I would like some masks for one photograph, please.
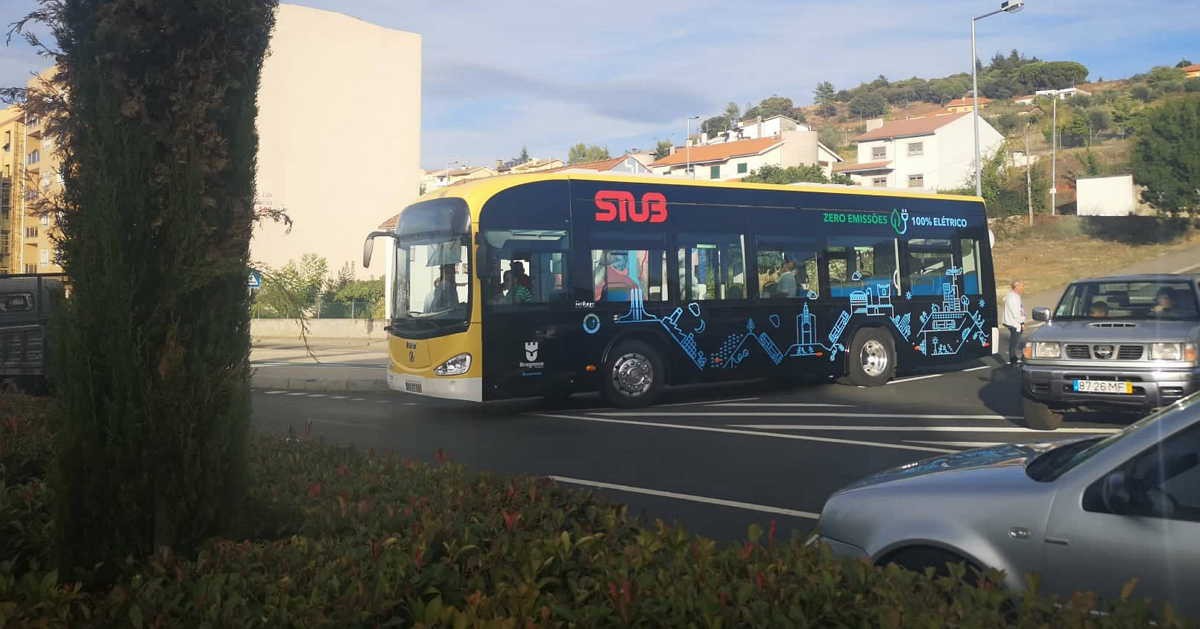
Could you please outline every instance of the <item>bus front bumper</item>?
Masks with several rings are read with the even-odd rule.
[[[476,402],[482,402],[483,398],[482,389],[482,378],[428,377],[398,373],[389,370],[387,378],[388,385],[391,390],[439,398]]]

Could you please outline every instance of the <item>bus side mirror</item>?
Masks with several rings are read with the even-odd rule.
[[[363,250],[363,257],[362,259],[364,268],[369,268],[373,255],[375,237],[394,237],[394,233],[383,231],[376,231],[369,234],[364,241]]]
[[[1049,308],[1043,307],[1037,307],[1032,310],[1032,317],[1035,321],[1048,322],[1051,320],[1051,313]]]

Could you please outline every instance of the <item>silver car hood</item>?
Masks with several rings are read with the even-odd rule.
[[[1029,480],[1024,473],[1025,467],[1032,459],[1045,452],[1056,447],[1062,443],[1043,443],[1039,444],[1008,444],[972,450],[926,459],[877,473],[860,480],[840,490],[838,494],[888,484],[920,485],[965,482],[964,489],[977,489],[982,477],[1010,476],[1017,471],[1024,480]],[[962,478],[965,474],[970,478]]]
[[[1056,321],[1040,327],[1029,334],[1025,340],[1043,341],[1098,343],[1142,343],[1158,341],[1183,341],[1200,337],[1200,322],[1195,321],[1147,320],[1114,320],[1110,321]]]

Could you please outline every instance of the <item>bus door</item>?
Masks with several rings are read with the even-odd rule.
[[[480,230],[480,249],[481,267],[485,270],[481,278],[484,301],[484,366],[485,392],[490,399],[546,395],[570,378],[566,361],[566,338],[571,327],[577,327],[569,301],[570,291],[568,272],[570,243],[568,229],[493,228]]]
[[[751,306],[748,290],[751,273],[746,262],[746,236],[732,224],[730,230],[694,231],[681,232],[676,236],[674,252],[680,301],[698,318],[697,327],[703,330],[707,353],[705,373],[715,378],[757,377],[767,364],[775,364],[786,348],[778,346],[762,334],[768,324]]]

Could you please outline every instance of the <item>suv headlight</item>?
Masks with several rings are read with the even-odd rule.
[[[469,371],[471,364],[471,355],[467,353],[463,353],[455,356],[449,359],[434,369],[434,373],[439,376],[450,376],[461,375]]]
[[[1031,343],[1026,343],[1024,347],[1024,354],[1026,359],[1037,358],[1045,358],[1054,359],[1061,358],[1062,353],[1061,344],[1056,342],[1035,342]]]
[[[1153,343],[1150,347],[1150,360],[1181,361],[1195,362],[1197,358],[1197,349],[1195,344],[1189,343]]]

